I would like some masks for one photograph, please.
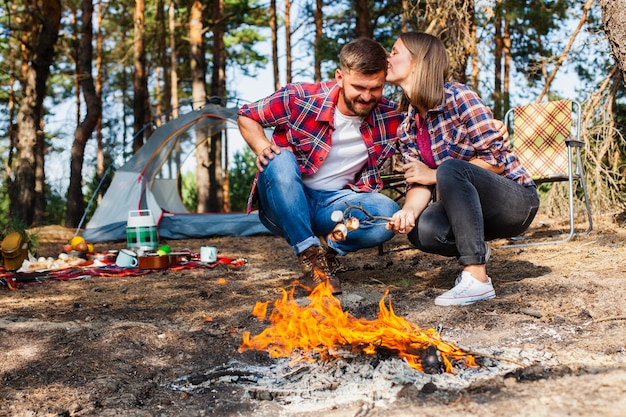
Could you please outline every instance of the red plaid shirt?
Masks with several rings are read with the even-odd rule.
[[[471,88],[462,84],[445,82],[445,100],[437,107],[428,111],[426,118],[431,140],[431,149],[435,163],[438,167],[443,161],[450,159],[457,159],[470,160],[474,158],[479,158],[494,166],[505,166],[502,175],[524,186],[534,186],[535,184],[510,147],[510,142],[504,140],[500,132],[492,122],[493,118],[491,110]],[[410,105],[406,118],[402,123],[398,133],[399,147],[403,157],[403,161],[407,162],[409,156],[424,160],[416,141],[416,110]],[[407,183],[407,190],[413,186]]]
[[[330,150],[333,130],[334,112],[341,88],[334,81],[311,84],[301,83],[287,85],[269,96],[254,103],[244,105],[239,110],[239,115],[248,117],[258,122],[265,128],[274,127],[272,141],[279,146],[289,148],[294,153],[303,174],[314,174],[325,160]],[[397,138],[397,128],[404,117],[396,111],[396,104],[383,98],[372,112],[363,122],[360,127],[363,140],[366,145],[368,153],[367,163],[353,184],[345,185],[356,191],[367,192],[376,192],[381,190],[383,186],[379,173],[379,169],[387,158],[394,154]],[[248,202],[248,214],[252,209],[256,197],[257,173]]]

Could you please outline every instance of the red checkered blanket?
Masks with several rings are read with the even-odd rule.
[[[243,258],[232,258],[218,257],[217,261],[213,263],[205,263],[195,260],[193,260],[163,269],[145,269],[120,267],[114,264],[95,267],[92,265],[82,265],[53,271],[33,272],[25,272],[19,273],[11,271],[7,271],[0,267],[0,283],[3,283],[11,291],[23,286],[38,284],[53,280],[60,281],[64,281],[89,278],[92,277],[117,277],[140,276],[161,271],[176,271],[189,269],[204,268],[212,269],[221,265],[229,267],[240,267],[246,264],[247,260]]]

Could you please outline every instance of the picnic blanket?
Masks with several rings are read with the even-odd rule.
[[[14,290],[23,286],[40,284],[49,281],[64,281],[82,279],[93,277],[118,277],[141,276],[156,272],[185,270],[189,269],[204,268],[212,269],[222,265],[229,267],[240,267],[247,264],[247,260],[243,258],[236,258],[218,257],[216,262],[210,263],[205,263],[198,260],[192,260],[175,265],[168,268],[156,269],[141,269],[137,267],[130,268],[126,267],[120,267],[114,264],[105,264],[89,262],[76,266],[57,270],[47,271],[23,272],[7,271],[0,267],[0,283],[3,283],[10,290]]]

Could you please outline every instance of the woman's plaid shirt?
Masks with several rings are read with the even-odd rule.
[[[475,92],[469,87],[459,83],[445,83],[445,98],[441,105],[428,111],[426,118],[431,139],[431,148],[436,165],[439,166],[444,160],[453,159],[469,160],[479,158],[494,166],[504,166],[504,171],[501,175],[526,186],[535,186],[533,180],[520,163],[510,146],[510,141],[504,139],[499,129],[494,125],[492,112]],[[398,136],[400,151],[406,163],[408,155],[423,160],[416,143],[415,110],[411,105],[407,114],[399,129]]]
[[[302,173],[310,175],[317,171],[326,158],[330,150],[335,108],[341,89],[335,81],[311,84],[303,83],[287,85],[269,96],[256,102],[242,106],[239,110],[239,115],[248,117],[258,122],[265,128],[274,128],[272,140],[277,146],[290,148],[295,155]],[[381,190],[383,185],[379,173],[379,169],[385,160],[394,154],[397,140],[397,129],[403,118],[396,110],[396,104],[383,98],[361,125],[360,130],[368,152],[367,164],[352,184],[345,185],[360,192],[376,192]],[[249,213],[255,200],[257,179],[255,179],[248,204]]]

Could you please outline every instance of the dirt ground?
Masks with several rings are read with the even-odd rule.
[[[496,347],[542,352],[553,360],[522,367],[513,377],[500,375],[460,390],[407,387],[392,401],[360,401],[320,410],[305,405],[296,410],[275,400],[249,397],[246,386],[218,381],[206,389],[186,393],[172,388],[171,383],[182,376],[205,372],[235,360],[243,364],[270,366],[275,360],[262,351],[237,352],[245,330],[257,334],[268,326],[250,315],[256,301],[276,300],[300,273],[292,253],[282,239],[270,236],[228,237],[168,242],[175,251],[210,244],[218,247],[218,256],[247,259],[246,266],[155,272],[145,276],[116,278],[96,277],[72,281],[52,281],[11,291],[0,285],[0,416],[314,416],[514,416],[622,416],[626,407],[626,229],[623,221],[610,216],[596,216],[594,232],[563,244],[516,248],[503,247],[506,241],[491,242],[492,254],[488,269],[498,295],[495,299],[463,307],[438,307],[432,302],[437,295],[451,287],[459,268],[455,260],[426,254],[411,248],[404,237],[393,238],[381,256],[375,247],[341,258],[344,271],[339,274],[345,293],[338,297],[344,303],[354,294],[364,300],[357,308],[351,303],[352,315],[373,315],[385,290],[389,289],[395,313],[425,329],[442,325],[442,337],[473,351]],[[57,256],[74,231],[54,226],[39,230],[39,256]],[[96,244],[96,251],[120,249],[126,242]],[[532,229],[553,227],[553,223],[536,220]]]

